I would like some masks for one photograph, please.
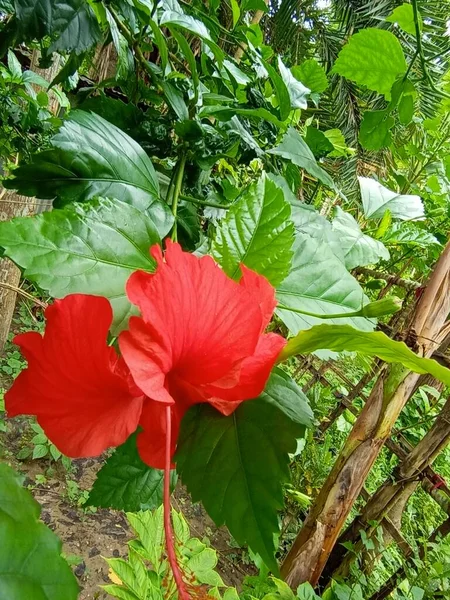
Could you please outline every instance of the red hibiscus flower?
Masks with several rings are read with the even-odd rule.
[[[112,308],[105,298],[76,294],[57,301],[46,310],[46,329],[43,336],[34,332],[19,335],[14,339],[28,362],[28,368],[20,374],[5,397],[8,415],[29,414],[35,416],[49,438],[65,455],[72,457],[96,456],[110,446],[120,445],[139,425],[142,430],[138,437],[138,448],[143,461],[156,468],[164,468],[166,429],[165,407],[170,404],[172,413],[171,450],[173,455],[182,417],[188,408],[197,403],[208,402],[225,415],[229,415],[242,401],[257,397],[262,391],[279,354],[285,344],[285,339],[274,333],[264,333],[276,305],[273,288],[265,278],[242,266],[242,277],[239,283],[228,278],[210,256],[199,258],[183,251],[179,245],[168,241],[164,259],[160,246],[154,246],[150,252],[157,262],[156,273],[136,272],[128,279],[127,292],[130,301],[140,308],[141,317],[130,317],[128,330],[119,335],[120,356],[105,343],[112,320]]]

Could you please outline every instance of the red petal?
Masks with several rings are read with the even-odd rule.
[[[140,421],[143,431],[138,435],[137,442],[137,446],[141,459],[150,466],[157,469],[164,469],[165,461],[166,425],[166,405],[148,399],[144,404]],[[178,403],[171,408],[172,411],[171,452],[172,457],[175,451],[181,422],[185,409]],[[172,469],[176,466],[172,464]]]
[[[265,330],[269,323],[273,315],[277,302],[275,298],[275,290],[266,278],[247,268],[245,265],[241,264],[242,277],[239,283],[245,289],[253,296],[255,301],[259,304],[262,315],[262,326],[261,333]]]
[[[210,383],[227,375],[245,358],[254,353],[263,324],[259,300],[255,302],[255,284],[250,291],[226,276],[210,256],[199,258],[184,252],[178,244],[168,241],[164,260],[159,248],[152,247],[152,254],[159,264],[155,274],[137,272],[130,277],[127,284],[127,292],[131,301],[139,306],[144,321],[148,329],[137,327],[133,335],[121,334],[121,350],[137,384],[151,397],[154,386],[154,375],[157,368],[142,364],[148,361],[156,362],[161,372],[173,372],[177,377],[195,385]],[[237,382],[238,369],[232,382]]]
[[[123,362],[106,342],[107,334],[112,321],[112,309],[106,298],[84,295],[70,295],[57,301],[44,312],[47,320],[44,337],[35,332],[18,335],[14,340],[28,362],[28,367],[18,377],[4,399],[9,417],[21,414],[35,415],[46,434],[61,452],[71,457],[96,456],[109,447],[121,445],[137,427],[142,407],[143,397],[131,380]]]
[[[279,354],[287,342],[282,336],[272,333],[261,336],[256,350],[254,355],[244,360],[238,385],[230,389],[221,388],[216,385],[207,386],[207,392],[213,396],[209,401],[216,408],[225,415],[231,414],[242,401],[258,397],[263,391],[275,363]]]

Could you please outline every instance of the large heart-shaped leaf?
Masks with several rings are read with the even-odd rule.
[[[291,70],[296,79],[298,79],[304,85],[311,90],[312,93],[321,93],[325,91],[328,86],[328,81],[325,70],[323,68],[315,59],[311,58],[292,68]]]
[[[240,200],[235,203],[218,225],[212,244],[212,254],[230,277],[237,278],[241,275],[239,267],[241,263],[263,275],[275,286],[288,275],[292,253],[291,249],[294,237],[294,228],[290,218],[290,205],[284,198],[283,191],[264,175],[246,191]]]
[[[350,37],[348,42],[341,50],[333,66],[333,71],[369,89],[384,95],[388,100],[390,97],[390,91],[397,77],[405,72],[407,68],[405,57],[400,43],[394,34],[386,30],[375,28],[368,28],[360,31]]]
[[[93,11],[86,0],[72,0],[68,2],[61,0],[14,0],[16,15],[22,32],[30,39],[41,39],[46,36],[57,37],[50,47],[50,52],[58,50],[70,51],[74,50],[78,54],[90,48],[101,39],[101,32],[97,20]]]
[[[335,188],[334,182],[328,173],[319,166],[312,152],[309,147],[300,135],[294,128],[290,127],[284,136],[280,144],[267,152],[280,156],[289,160],[298,166],[304,169],[314,177],[326,185],[331,188]]]
[[[283,484],[289,480],[289,454],[295,451],[298,438],[304,434],[304,425],[311,422],[311,416],[298,387],[288,376],[274,372],[271,377],[264,392],[258,399],[244,402],[239,407],[231,416],[225,417],[208,405],[199,405],[190,410],[183,420],[176,458],[177,470],[194,501],[201,501],[208,513],[218,526],[225,523],[235,539],[241,544],[247,543],[254,552],[259,554],[272,571],[277,572],[274,536],[279,530],[277,510],[283,508]]]
[[[336,207],[336,213],[332,225],[333,229],[339,238],[340,242],[345,258],[345,265],[348,269],[352,269],[358,266],[363,266],[371,264],[376,264],[380,259],[388,260],[390,256],[389,252],[383,243],[372,238],[362,232],[357,222],[352,215],[343,211],[340,207]]]
[[[132,272],[138,269],[153,271],[155,264],[149,253],[150,246],[159,242],[160,237],[150,216],[127,204],[107,199],[99,199],[90,203],[74,204],[64,209],[56,210],[33,217],[17,218],[0,224],[0,245],[4,247],[5,254],[25,270],[25,276],[54,297],[60,298],[72,293],[82,293],[106,296],[110,300],[114,311],[114,332],[125,326],[132,309],[125,293],[125,283]]]
[[[420,219],[424,217],[424,210],[422,202],[419,196],[400,194],[392,191],[382,185],[373,178],[359,177],[359,181],[363,205],[364,213],[367,218],[382,218],[387,209],[389,210],[393,218],[404,220]]]
[[[369,356],[375,356],[389,363],[400,363],[412,371],[421,374],[429,373],[447,385],[450,385],[450,370],[442,366],[435,360],[418,356],[408,348],[405,343],[392,340],[382,332],[375,332],[359,331],[347,325],[319,325],[307,331],[302,331],[289,341],[281,355],[281,359],[297,354],[308,354],[320,349],[326,349],[338,352],[348,351],[360,353]]]
[[[9,600],[45,600],[76,600],[78,593],[78,585],[67,563],[61,556],[62,543],[53,532],[38,520],[41,510],[39,504],[32,498],[31,493],[20,486],[21,477],[5,464],[0,464],[0,597]]]
[[[306,234],[297,232],[294,244],[294,253],[291,270],[287,278],[278,286],[276,295],[279,303],[277,313],[291,332],[295,334],[300,331],[311,327],[321,322],[320,318],[302,313],[310,313],[314,315],[331,315],[357,311],[368,301],[362,289],[357,281],[347,270],[344,264],[332,251],[326,243],[322,243]],[[357,328],[362,330],[373,329],[373,323],[365,318],[357,317],[326,320],[327,322],[352,324]]]
[[[51,141],[54,149],[35,154],[31,163],[21,166],[14,171],[14,178],[3,182],[5,187],[18,190],[20,194],[42,198],[56,198],[61,203],[87,200],[97,196],[113,197],[141,208],[154,206],[153,213],[159,213],[159,219],[164,221],[170,213],[168,206],[159,200],[159,189],[157,177],[152,164],[144,150],[130,137],[118,128],[96,114],[83,111],[74,111]]]
[[[136,447],[136,434],[132,434],[127,441],[116,449],[99,471],[89,494],[88,504],[94,506],[134,512],[141,510],[152,510],[159,507],[163,500],[163,490],[164,472],[149,466],[142,461]],[[176,471],[171,471],[171,488],[176,485]]]

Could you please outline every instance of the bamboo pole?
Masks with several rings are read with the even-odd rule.
[[[314,503],[281,568],[282,576],[294,590],[301,582],[309,581],[312,585],[316,585],[343,526],[373,464],[391,432],[397,418],[419,379],[419,375],[411,372],[401,365],[393,364],[383,368],[364,407],[339,455],[331,472]],[[444,250],[434,269],[427,286],[418,303],[406,341],[421,356],[430,357],[447,334],[448,325],[443,326],[450,309],[450,242]]]

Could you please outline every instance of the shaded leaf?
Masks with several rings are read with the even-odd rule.
[[[284,136],[280,144],[274,148],[268,151],[268,153],[281,156],[291,161],[298,166],[304,169],[314,177],[329,187],[334,189],[335,185],[330,175],[319,166],[313,154],[308,146],[301,136],[294,128],[290,127]]]
[[[131,273],[138,269],[153,271],[155,264],[149,253],[150,246],[159,242],[160,238],[151,217],[133,207],[121,202],[104,199],[99,199],[85,204],[75,204],[65,209],[48,212],[33,217],[17,218],[0,224],[0,239],[6,255],[24,269],[25,276],[54,297],[61,298],[71,293],[82,293],[106,296],[110,300],[114,311],[114,321],[113,326],[115,331],[125,326],[132,309],[125,293],[125,283]]]
[[[136,441],[137,434],[135,433],[123,444],[116,449],[99,471],[89,494],[88,505],[134,512],[141,510],[152,510],[159,507],[163,500],[163,488],[164,472],[150,467],[142,461],[137,450]],[[173,490],[176,483],[176,471],[171,471],[171,485]]]
[[[251,186],[229,210],[225,218],[218,224],[212,244],[212,254],[231,278],[240,278],[240,263],[263,275],[274,285],[280,283],[289,272],[292,250],[294,228],[289,219],[290,207],[284,198],[283,192],[264,175],[256,183]]]
[[[27,490],[21,487],[21,477],[5,464],[0,464],[0,597],[10,600],[38,599],[53,600],[76,600],[78,593],[78,586],[69,566],[61,556],[62,544],[54,533],[38,520],[41,510],[39,505]]]
[[[334,72],[360,85],[384,95],[386,99],[390,98],[391,89],[397,77],[405,72],[407,68],[405,57],[399,40],[391,32],[381,29],[367,28],[351,36],[346,44],[339,53],[333,67]]]
[[[361,123],[359,135],[359,140],[361,144],[365,149],[370,150],[377,151],[390,145],[392,138],[390,131],[395,123],[395,119],[388,115],[387,111],[366,111],[364,114],[363,119]]]
[[[278,568],[274,555],[276,549],[274,536],[279,530],[277,511],[283,507],[283,483],[289,480],[289,453],[294,453],[297,445],[296,439],[304,433],[304,426],[286,415],[277,405],[275,399],[268,400],[263,394],[271,392],[273,374],[259,399],[243,402],[231,416],[225,417],[208,405],[198,405],[189,410],[182,423],[176,458],[177,470],[194,501],[201,501],[208,513],[217,525],[226,524],[234,538],[242,545],[247,543],[253,552],[258,553],[269,567],[276,573]],[[293,413],[297,413],[296,403],[290,407]],[[290,401],[283,397],[284,402]]]
[[[56,198],[61,203],[88,200],[97,196],[113,197],[143,209],[151,206],[155,219],[163,224],[172,218],[168,206],[159,200],[159,185],[153,165],[144,150],[130,137],[118,128],[96,114],[82,111],[74,111],[51,141],[53,149],[34,155],[31,163],[21,166],[14,171],[14,178],[4,181],[4,186],[10,189],[18,189],[20,194],[42,198]]]

